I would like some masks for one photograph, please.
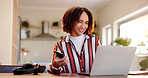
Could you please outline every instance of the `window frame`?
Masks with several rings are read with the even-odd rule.
[[[148,13],[148,6],[144,7],[128,15],[117,20],[113,23],[113,27],[112,32],[113,30],[112,40],[114,41],[118,38],[120,37],[120,31],[119,27],[120,29],[120,24],[121,24],[134,19],[138,17],[142,16]]]
[[[108,45],[108,35],[109,35],[107,31],[108,31],[108,29],[111,29],[111,37],[112,37],[112,29],[111,29],[111,24],[109,24],[103,27],[102,29],[102,45]],[[111,39],[112,39],[112,38]],[[112,41],[112,40],[111,40]],[[111,44],[111,43],[110,44]]]

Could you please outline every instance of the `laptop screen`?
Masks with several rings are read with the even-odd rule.
[[[90,75],[127,75],[129,71],[131,65],[135,54],[136,48],[137,47],[127,47],[123,46],[125,47],[121,46],[99,46],[97,50],[94,62],[92,68]]]

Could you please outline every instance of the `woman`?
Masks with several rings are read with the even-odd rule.
[[[92,33],[94,29],[94,20],[92,14],[87,8],[83,7],[73,7],[69,9],[68,9],[64,15],[63,18],[62,23],[63,21],[63,30],[68,33],[69,33],[69,35],[63,38],[59,41],[57,43],[54,48],[54,52],[53,57],[52,64],[50,64],[50,72],[55,73],[75,73],[86,72],[90,72],[93,62],[95,55],[96,50],[99,44],[98,37],[94,35],[92,35]],[[62,54],[65,56],[62,58],[58,58],[57,56],[57,52]]]

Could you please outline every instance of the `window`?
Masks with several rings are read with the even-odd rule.
[[[107,37],[107,45],[111,45],[111,27],[107,28],[107,35],[106,33]]]
[[[143,56],[143,55],[146,56],[148,55],[148,46],[147,48],[148,44],[148,15],[147,10],[148,12],[148,6],[144,7],[134,12],[115,21],[114,20],[113,27],[113,36],[112,34],[113,38],[112,36],[113,41],[118,38],[121,37],[127,38],[131,38],[132,40],[130,45],[128,46],[137,46],[136,54],[139,54]]]
[[[111,33],[111,25],[106,25],[108,26],[104,26],[102,30],[102,45],[111,45],[111,38],[112,40],[111,36],[112,38]]]
[[[133,20],[120,24],[120,37],[124,38],[128,38],[132,39],[130,46],[138,46],[138,50],[137,53],[143,54],[148,53],[148,49],[147,51],[148,47],[147,48],[148,44],[148,14],[144,15]]]

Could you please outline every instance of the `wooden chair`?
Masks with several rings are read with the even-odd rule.
[[[13,73],[13,69],[19,67],[21,67],[21,65],[0,65],[0,73]],[[47,66],[40,66],[39,69],[40,70],[39,73],[43,73],[45,71],[46,67]]]

